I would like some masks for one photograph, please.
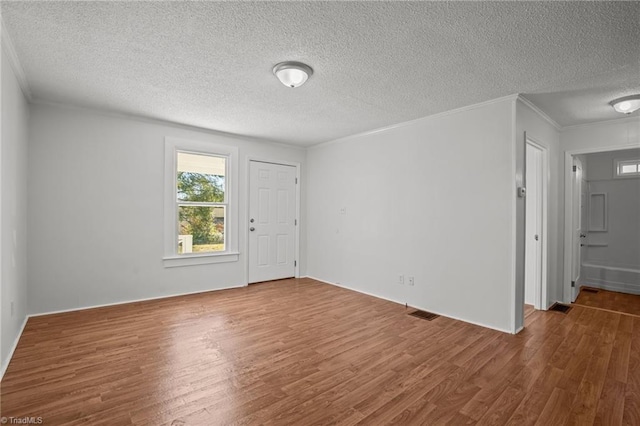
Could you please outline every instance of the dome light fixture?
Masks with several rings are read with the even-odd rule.
[[[634,112],[640,108],[640,94],[637,94],[616,99],[610,102],[610,104],[617,112],[626,114],[630,114]]]
[[[273,72],[280,81],[286,86],[292,88],[298,87],[304,84],[313,73],[312,68],[305,64],[299,62],[287,61],[285,62],[281,62],[274,66]]]

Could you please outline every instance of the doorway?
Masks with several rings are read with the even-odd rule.
[[[525,182],[526,186],[525,211],[525,289],[524,299],[525,305],[529,305],[538,310],[547,308],[547,223],[548,177],[548,153],[545,147],[531,139],[527,137],[525,148]]]
[[[615,232],[606,225],[615,223],[621,226],[622,241],[638,242],[633,236],[638,228],[631,229],[618,218],[609,218],[610,212],[619,212],[621,216],[631,218],[630,224],[637,226],[637,213],[630,212],[629,207],[637,207],[637,203],[627,203],[628,199],[624,198],[626,207],[619,209],[611,206],[610,196],[613,190],[600,187],[606,181],[618,185],[624,182],[629,183],[632,179],[616,176],[616,159],[624,157],[627,150],[638,150],[638,144],[629,144],[565,151],[564,162],[564,251],[562,298],[563,303],[573,303],[578,296],[581,285],[588,290],[593,287],[601,287],[608,290],[620,291],[620,283],[624,287],[629,282],[640,282],[636,277],[640,277],[640,266],[628,264],[622,256],[631,255],[635,261],[637,256],[633,257],[635,252],[626,247],[620,251],[612,246],[614,239],[609,236]],[[597,162],[592,161],[595,154],[604,157]],[[618,288],[605,288],[607,283],[617,284]]]
[[[298,193],[298,168],[294,165],[279,164],[261,161],[249,160],[249,216],[247,225],[249,254],[248,259],[248,283],[253,283],[288,278],[296,276],[297,266],[297,259]]]

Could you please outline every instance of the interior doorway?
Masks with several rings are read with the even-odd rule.
[[[629,195],[639,193],[640,177],[624,176],[628,159],[640,162],[640,152],[636,144],[580,149],[565,152],[564,163],[564,268],[562,302],[573,303],[580,295],[580,287],[591,293],[590,300],[605,294],[604,290],[640,295],[640,266],[637,262],[640,245],[636,236],[640,234],[640,224],[637,220],[640,204]],[[631,167],[631,173],[639,173]],[[593,289],[602,290],[599,294]]]
[[[525,208],[525,292],[524,297],[525,304],[539,310],[547,308],[547,247],[548,235],[547,228],[548,182],[549,173],[548,166],[548,151],[544,146],[527,137],[525,148],[525,183],[526,187]]]

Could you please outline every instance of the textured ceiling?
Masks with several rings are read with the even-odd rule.
[[[640,92],[640,2],[183,2],[2,2],[2,13],[34,98],[133,114],[244,135],[302,145],[313,144],[521,92],[562,126],[621,117],[606,104],[613,98]],[[307,84],[295,90],[282,86],[270,72],[274,64],[286,60],[302,61],[315,69]]]

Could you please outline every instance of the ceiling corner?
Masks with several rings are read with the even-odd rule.
[[[11,67],[25,96],[30,103],[34,100],[25,73],[15,49],[14,44],[10,35],[7,30],[3,19],[0,16],[0,32],[2,51],[6,52]]]

